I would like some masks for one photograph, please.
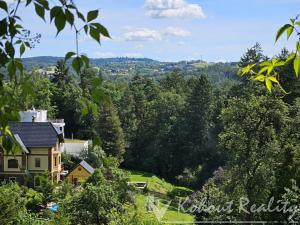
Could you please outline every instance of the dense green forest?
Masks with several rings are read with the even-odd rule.
[[[276,90],[270,93],[262,86],[252,81],[237,76],[232,79],[225,79],[220,83],[214,83],[204,74],[195,72],[192,76],[186,76],[178,70],[167,74],[159,80],[137,75],[126,81],[105,79],[99,71],[94,68],[89,68],[84,71],[80,79],[76,79],[67,65],[62,60],[57,62],[54,74],[49,78],[34,72],[27,74],[35,95],[25,98],[21,91],[16,96],[21,108],[26,109],[32,106],[47,110],[53,118],[64,118],[66,122],[66,137],[73,136],[80,139],[98,138],[101,148],[86,154],[84,158],[97,168],[100,164],[102,151],[116,159],[121,168],[150,172],[160,176],[173,183],[195,189],[188,204],[196,204],[206,195],[213,204],[221,205],[232,199],[237,204],[239,198],[243,196],[252,204],[266,204],[273,196],[277,201],[287,199],[297,204],[298,189],[296,185],[300,181],[299,166],[299,134],[300,96],[297,91],[278,99]],[[214,212],[196,213],[196,218],[200,220],[272,220],[294,220],[296,215],[279,212],[244,213],[237,210],[238,205],[233,205],[233,210],[230,214]],[[246,51],[239,64],[244,65],[254,61],[259,62],[265,59],[261,48],[258,44]],[[285,90],[293,90],[299,83],[299,79],[295,79],[291,63],[282,68],[281,73],[289,73],[284,84]],[[101,93],[99,107],[91,103],[92,96]],[[96,81],[101,83],[101,92],[95,92],[92,88]],[[278,56],[284,58],[289,55],[284,49]],[[8,91],[14,91],[8,81],[5,86]],[[70,166],[76,159],[66,158]]]

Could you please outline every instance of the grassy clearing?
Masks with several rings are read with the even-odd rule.
[[[173,185],[158,177],[152,174],[142,172],[130,171],[130,182],[147,182],[148,186],[147,191],[149,192],[137,194],[136,198],[136,202],[137,208],[140,212],[145,214],[145,216],[151,218],[155,218],[153,213],[147,212],[146,206],[147,204],[147,196],[150,194],[156,196],[159,201],[160,207],[163,207],[168,201],[172,200],[171,204],[164,216],[162,221],[166,221],[170,222],[175,221],[189,222],[194,221],[194,216],[192,215],[180,212],[177,209],[178,206],[175,199],[179,197],[185,197],[192,193],[192,190],[185,187],[181,187]]]

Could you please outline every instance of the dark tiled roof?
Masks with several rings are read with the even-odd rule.
[[[80,165],[84,168],[90,173],[92,173],[90,174],[94,173],[94,168],[89,165],[86,161],[82,160],[80,163]]]
[[[11,131],[14,135],[18,134],[18,135],[26,147],[52,147],[56,145],[57,139],[62,133],[60,130],[55,128],[52,123],[48,122],[18,122],[16,123],[11,123],[10,125],[10,129]]]

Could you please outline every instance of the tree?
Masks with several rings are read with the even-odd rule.
[[[185,167],[195,168],[199,165],[205,167],[208,162],[213,159],[213,153],[208,145],[210,136],[210,132],[212,120],[212,107],[213,102],[212,87],[206,76],[200,76],[196,83],[194,88],[187,100],[187,104],[184,116],[184,120],[182,125],[181,142],[181,156],[179,155],[176,157],[182,157],[182,165]],[[204,168],[203,174],[204,178],[208,175]]]
[[[98,133],[101,140],[101,145],[104,151],[109,155],[110,155],[117,157],[121,162],[123,159],[123,155],[125,151],[125,141],[123,132],[119,118],[116,110],[112,104],[107,103],[103,103],[100,109],[100,115],[97,126],[97,133]]]
[[[267,58],[268,57],[264,56],[262,48],[260,44],[258,43],[257,42],[254,46],[248,49],[247,49],[246,53],[242,56],[238,65],[240,66],[238,67],[244,67],[250,64],[256,64],[261,62],[267,59]]]
[[[82,94],[81,90],[77,85],[72,82],[68,82],[70,83],[61,84],[63,85],[54,86],[52,91],[53,95],[52,100],[52,104],[56,106],[57,107],[56,118],[64,118],[66,124],[65,131],[66,137],[71,137],[73,133],[75,135],[76,135],[78,131],[78,123],[83,107],[80,96],[82,96]]]
[[[9,183],[9,184],[1,186],[0,187],[0,203],[1,207],[0,214],[0,224],[6,225],[16,223],[18,219],[19,213],[20,213],[25,210],[25,203],[24,198],[20,197],[22,192],[20,188],[17,184],[13,183]]]
[[[66,65],[66,64],[65,60],[59,60],[56,65],[55,69],[55,73],[53,75],[52,81],[54,84],[61,85],[70,82],[69,68]]]
[[[126,199],[128,187],[127,184],[128,178],[126,174],[117,168],[113,167],[105,167],[101,169],[96,169],[92,176],[88,178],[88,179],[84,185],[83,191],[74,196],[69,205],[69,210],[74,213],[72,219],[74,223],[78,223],[83,225],[98,224],[96,225],[108,224],[113,221],[111,215],[116,213],[120,216],[125,212],[122,204],[126,202]]]
[[[283,134],[287,132],[288,119],[288,108],[282,101],[265,96],[254,97],[254,96],[248,100],[240,98],[233,98],[229,103],[227,108],[222,111],[221,117],[224,127],[224,129],[220,135],[220,144],[227,157],[226,169],[230,175],[230,180],[227,184],[226,190],[231,190],[226,193],[234,199],[244,196],[249,199],[248,208],[253,204],[259,204],[266,203],[271,195],[272,188],[275,184],[275,177],[276,165],[280,164],[282,157],[281,149],[285,142],[282,138]],[[237,215],[242,219],[252,222],[255,218],[260,219],[258,214]],[[263,182],[264,186],[261,185]]]

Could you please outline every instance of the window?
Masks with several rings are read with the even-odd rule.
[[[55,157],[54,160],[54,166],[57,166],[57,157]]]
[[[8,168],[18,168],[18,160],[14,159],[9,159],[8,162]]]
[[[59,155],[59,165],[61,162],[61,157]]]
[[[41,159],[39,158],[35,158],[35,166],[36,168],[40,168],[41,166]]]
[[[78,171],[81,171],[82,170],[80,166],[78,169]]]

